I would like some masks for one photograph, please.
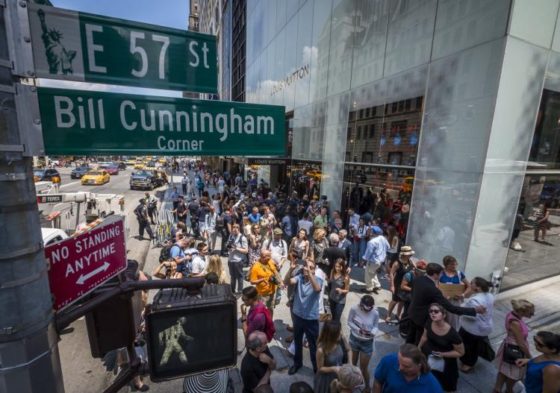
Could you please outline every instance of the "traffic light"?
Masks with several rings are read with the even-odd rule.
[[[235,366],[237,361],[237,323],[236,302],[229,285],[204,285],[200,296],[190,296],[185,288],[160,290],[145,314],[150,377],[154,381],[162,381],[181,377],[192,374]]]

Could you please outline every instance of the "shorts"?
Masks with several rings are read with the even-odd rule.
[[[353,352],[360,352],[370,356],[373,354],[373,345],[374,341],[373,339],[369,340],[362,340],[357,338],[351,334],[350,335],[349,344]]]
[[[260,297],[262,301],[268,309],[272,311],[274,309],[276,301],[275,293],[273,293],[269,295],[260,295]]]

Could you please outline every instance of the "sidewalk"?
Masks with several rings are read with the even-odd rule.
[[[560,314],[558,310],[558,299],[560,299],[560,275],[505,292],[497,296],[494,313],[494,329],[490,339],[495,350],[499,346],[505,335],[504,323],[506,314],[511,310],[510,300],[515,299],[527,299],[536,305],[535,315],[528,323],[531,337],[536,331],[544,329],[560,332]],[[306,381],[313,387],[313,374],[308,350],[304,350],[304,367],[296,374],[291,376],[286,373],[292,362],[291,356],[287,350],[288,344],[283,340],[291,334],[286,330],[287,324],[291,324],[289,311],[285,304],[285,293],[282,302],[275,310],[274,317],[277,333],[269,345],[277,363],[277,370],[272,373],[271,383],[276,393],[288,393],[290,384],[297,381]],[[467,374],[461,373],[457,391],[463,393],[485,393],[491,390],[496,378],[496,369],[494,364],[480,359],[472,373]],[[399,336],[397,326],[380,322],[380,331],[376,337],[375,352],[370,363],[370,373],[372,376],[380,358],[389,353],[396,352],[403,341]],[[346,322],[350,307],[358,303],[362,295],[356,290],[363,285],[363,269],[354,268],[352,273],[351,290],[347,298],[347,303],[342,318],[344,335],[348,338],[349,331]],[[148,380],[151,392],[182,392],[182,379],[161,383],[153,383]],[[374,296],[380,316],[380,321],[384,319],[390,298],[390,291],[382,290],[380,294]],[[159,248],[150,248],[146,260],[144,270],[149,273],[158,265]],[[238,356],[237,367],[245,354],[243,337],[240,324],[238,324]],[[234,378],[237,393],[242,391],[242,383],[238,375]],[[164,195],[167,200],[161,204],[170,206],[169,191]],[[533,341],[529,340],[533,355],[537,353],[533,346]],[[386,280],[382,279],[383,288],[388,288]],[[222,258],[223,264],[227,266],[227,258]],[[156,292],[151,291],[150,299]],[[242,303],[238,299],[238,306]]]

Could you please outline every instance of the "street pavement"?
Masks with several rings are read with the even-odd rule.
[[[510,300],[524,298],[536,304],[536,311],[534,316],[528,323],[532,333],[544,329],[560,332],[560,315],[558,311],[558,300],[560,296],[560,275],[504,292],[497,296],[494,315],[494,330],[489,339],[496,350],[505,335],[504,326],[505,316],[511,309]],[[75,329],[71,341],[68,336],[64,335],[60,344],[66,392],[98,392],[108,385],[113,378],[113,374],[105,372],[98,359],[92,359],[89,355],[87,335],[83,331],[83,321],[78,321],[72,325]],[[277,362],[277,370],[272,373],[272,385],[276,393],[288,393],[291,382],[305,381],[313,386],[313,375],[308,351],[304,349],[304,366],[296,375],[290,376],[286,373],[292,362],[285,339],[289,334],[286,329],[290,321],[289,311],[286,305],[286,295],[283,294],[282,303],[275,309],[274,317],[277,333],[270,346]],[[495,365],[480,359],[473,372],[469,374],[461,374],[457,392],[491,392],[496,376]],[[396,325],[389,325],[381,322],[379,326],[380,330],[376,337],[375,352],[369,366],[372,375],[381,357],[388,353],[395,352],[403,341],[399,336]],[[143,266],[143,270],[150,274],[157,265],[160,249],[149,245],[147,241],[142,242],[135,239],[130,239],[127,246]],[[351,290],[347,298],[347,304],[342,317],[344,335],[348,337],[349,331],[346,323],[349,309],[353,305],[358,303],[361,296],[359,291],[363,286],[363,269],[354,268],[352,272]],[[182,392],[182,379],[159,383],[152,383],[147,376],[145,382],[149,383],[151,392]],[[383,290],[374,297],[382,321],[385,317],[390,295],[389,291]],[[240,324],[238,324],[238,367],[245,353],[243,337]],[[232,371],[236,392],[241,392],[242,386],[238,373]],[[382,279],[383,288],[388,288],[386,280]],[[226,258],[222,258],[223,264],[227,266]],[[130,391],[127,387],[120,390],[124,392]],[[178,183],[178,175],[173,179]],[[533,346],[533,340],[529,340],[530,345]],[[532,346],[533,355],[537,353]],[[131,234],[136,232],[131,227]],[[153,298],[154,290],[149,296]],[[164,198],[168,199],[169,191]],[[238,306],[242,303],[239,299]]]

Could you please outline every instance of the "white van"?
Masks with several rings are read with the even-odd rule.
[[[45,247],[63,240],[69,238],[69,237],[66,232],[61,229],[55,228],[41,228],[43,242]]]

